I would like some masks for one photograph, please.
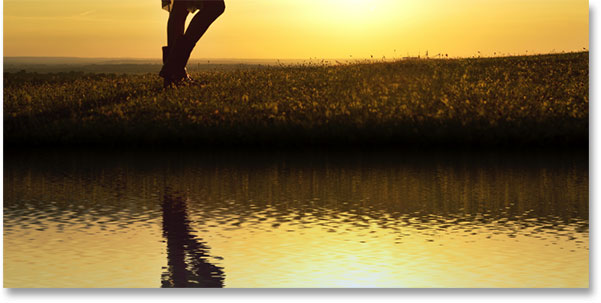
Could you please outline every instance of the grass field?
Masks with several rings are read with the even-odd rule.
[[[480,59],[430,59],[344,64],[333,66],[315,64],[204,71],[192,76],[207,81],[207,85],[163,90],[160,78],[156,74],[131,75],[67,73],[41,74],[22,72],[4,74],[4,138],[6,146],[53,145],[185,145],[202,146],[250,144],[261,145],[380,144],[410,146],[434,145],[487,146],[558,146],[586,146],[588,142],[588,77],[588,52],[566,54]]]

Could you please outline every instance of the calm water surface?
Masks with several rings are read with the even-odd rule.
[[[502,154],[369,152],[359,153],[313,152],[276,153],[212,152],[183,153],[171,152],[102,153],[81,152],[6,153],[4,166],[4,287],[541,287],[588,287],[589,268],[588,207],[588,162],[586,153]]]

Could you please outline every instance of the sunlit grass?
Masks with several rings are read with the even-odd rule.
[[[536,144],[586,144],[588,139],[588,52],[567,54],[483,59],[407,60],[395,62],[345,64],[334,66],[314,64],[248,69],[205,71],[192,76],[208,81],[208,85],[162,90],[160,79],[155,75],[119,75],[68,73],[52,74],[4,73],[4,138],[7,145],[56,144],[154,144],[158,145],[259,144],[297,145],[308,144],[357,144],[376,143],[408,145],[428,144],[493,145]]]

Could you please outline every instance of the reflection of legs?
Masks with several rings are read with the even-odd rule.
[[[170,234],[167,238],[168,273],[163,275],[162,280],[162,287],[166,288],[179,287],[185,287],[189,282],[188,276],[189,274],[187,270],[185,241]]]
[[[164,195],[162,207],[163,215],[163,234],[167,241],[168,273],[162,275],[162,287],[223,287],[224,274],[221,268],[208,262],[208,248],[203,244],[201,239],[197,239],[192,232],[187,212],[186,201],[183,197],[173,193],[167,188]]]
[[[175,42],[169,41],[172,48],[166,63],[160,73],[166,80],[178,81],[186,77],[185,67],[196,44],[204,34],[212,23],[225,11],[225,5],[223,0],[206,0],[203,4],[202,8],[192,19],[184,35],[178,37]],[[185,11],[186,7],[186,1],[175,1],[174,10],[176,9],[175,5],[179,4]],[[180,32],[175,29],[179,30],[179,23],[174,22],[174,37]]]
[[[162,283],[162,287],[184,287],[188,282],[188,276],[187,265],[185,260],[186,252],[186,240],[188,233],[184,200],[180,197],[172,196],[169,189],[165,193],[162,206],[163,216],[163,235],[167,241],[168,270],[168,274],[163,275]]]

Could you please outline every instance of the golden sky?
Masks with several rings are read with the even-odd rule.
[[[451,56],[475,56],[480,51],[482,55],[538,53],[581,50],[589,47],[588,14],[588,1],[584,0],[295,0],[226,0],[226,12],[213,24],[192,55],[196,58],[276,58],[281,59],[336,58],[397,57],[410,55],[447,53]],[[124,57],[155,58],[160,57],[160,47],[165,44],[167,12],[162,10],[158,0],[4,0],[4,56],[52,56],[120,58]]]

